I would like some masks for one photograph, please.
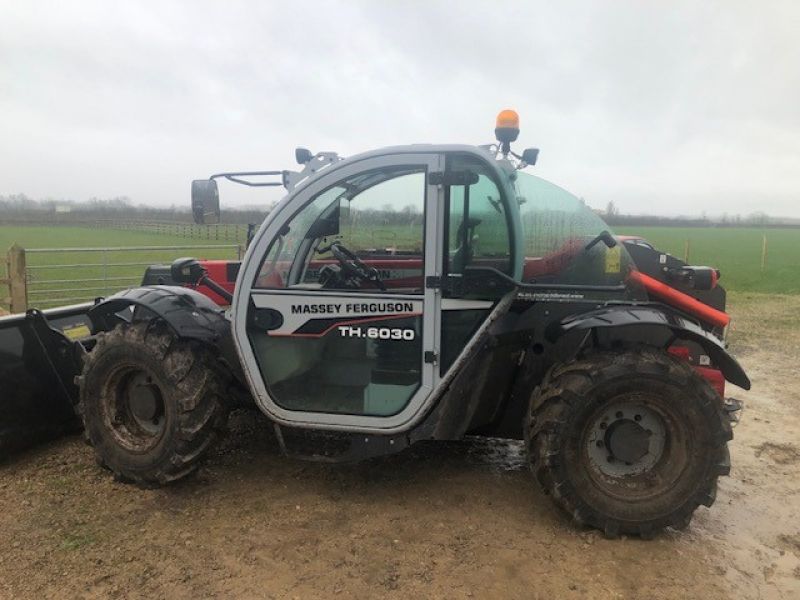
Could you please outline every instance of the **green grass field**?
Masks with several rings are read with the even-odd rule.
[[[800,229],[696,228],[636,227],[616,229],[617,234],[641,235],[660,249],[682,258],[685,250],[685,242],[689,239],[690,263],[714,266],[722,271],[722,285],[731,291],[800,294]],[[51,253],[28,253],[27,260],[30,270],[29,296],[31,305],[47,307],[106,294],[139,282],[147,264],[166,263],[180,256],[190,255],[205,258],[236,258],[239,252],[235,248],[149,250],[134,253],[115,251],[105,253],[73,252]],[[0,226],[0,253],[16,242],[26,248],[63,248],[153,246],[210,246],[231,244],[221,240],[189,238],[163,233],[79,227]],[[761,269],[762,241],[766,233],[768,246],[766,268]],[[0,297],[5,296],[4,290],[0,290]],[[81,282],[63,282],[76,279]]]
[[[636,227],[615,229],[616,234],[641,235],[658,248],[683,259],[686,239],[690,242],[689,263],[697,265],[707,265],[719,268],[722,274],[721,284],[730,290],[754,292],[795,294],[800,293],[800,229],[711,228]],[[766,267],[761,271],[763,235],[767,235],[767,252]]]

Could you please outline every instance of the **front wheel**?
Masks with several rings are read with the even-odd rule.
[[[717,478],[730,472],[727,442],[733,437],[718,394],[686,363],[660,350],[644,348],[616,353],[600,352],[551,369],[542,385],[534,391],[525,433],[529,458],[533,471],[544,490],[579,523],[599,528],[610,538],[624,533],[649,537],[665,527],[685,528],[699,505],[711,506],[715,498]]]
[[[120,480],[148,487],[166,484],[185,477],[196,469],[224,426],[227,418],[227,403],[225,397],[225,377],[208,349],[195,342],[177,339],[161,322],[146,322],[133,325],[122,325],[110,332],[101,334],[95,347],[87,356],[80,382],[80,396],[78,411],[82,417],[87,441],[93,446],[99,463],[112,471]]]

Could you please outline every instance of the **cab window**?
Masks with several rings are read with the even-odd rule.
[[[581,199],[567,191],[547,181],[528,173],[519,172],[514,184],[520,209],[520,217],[524,240],[523,282],[595,285],[618,285],[624,283],[629,269],[633,263],[623,243],[610,248],[602,243],[591,243],[600,235],[610,230],[607,224]],[[591,291],[583,291],[584,295],[591,295]]]
[[[466,183],[462,185],[450,185],[448,197],[448,274],[462,274],[467,266],[479,266],[492,267],[507,274],[512,273],[511,254],[511,244],[508,219],[500,190],[490,175],[488,167],[476,159],[455,157],[448,163],[448,170],[454,173],[464,174]]]

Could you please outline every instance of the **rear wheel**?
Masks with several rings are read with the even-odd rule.
[[[648,538],[663,527],[686,527],[699,504],[710,506],[715,499],[717,477],[729,473],[727,442],[733,436],[719,396],[687,363],[658,350],[646,348],[615,353],[597,353],[571,363],[555,366],[532,396],[529,418],[526,424],[526,441],[532,469],[544,490],[579,523],[599,528],[611,537],[621,534],[636,534]]]
[[[121,326],[108,333],[101,334],[95,347],[87,356],[80,382],[81,393],[78,408],[84,423],[86,439],[93,446],[99,463],[108,468],[121,480],[133,482],[146,487],[166,484],[184,477],[195,470],[225,425],[227,414],[224,378],[208,349],[194,342],[176,339],[162,323],[147,322],[129,326]]]

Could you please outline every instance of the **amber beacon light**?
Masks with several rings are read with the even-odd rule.
[[[519,133],[519,116],[517,112],[511,109],[501,110],[497,117],[495,131],[496,138],[501,144],[501,152],[506,156],[510,151],[510,143],[517,140]]]

